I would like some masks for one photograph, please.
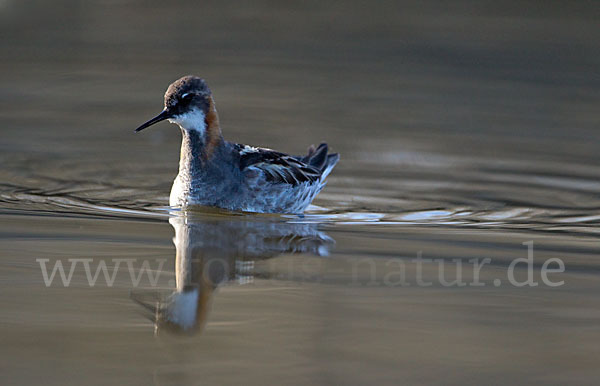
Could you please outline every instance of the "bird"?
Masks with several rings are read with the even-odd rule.
[[[327,143],[322,143],[316,147],[311,144],[306,155],[294,156],[266,148],[230,142],[223,138],[219,119],[212,93],[205,80],[197,76],[187,75],[169,85],[164,96],[164,109],[156,116],[136,128],[135,133],[157,123],[166,120],[179,126],[182,134],[182,141],[178,173],[172,187],[169,200],[170,207],[186,209],[197,206],[214,207],[232,211],[263,213],[302,214],[326,184],[326,179],[339,160],[339,154],[329,152]]]

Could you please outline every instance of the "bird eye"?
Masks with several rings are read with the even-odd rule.
[[[185,102],[189,102],[194,96],[194,94],[190,93],[186,93],[181,96],[181,100]]]

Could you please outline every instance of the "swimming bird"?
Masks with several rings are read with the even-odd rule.
[[[211,91],[204,79],[194,76],[185,76],[170,84],[164,96],[164,108],[162,112],[137,128],[136,133],[165,119],[181,127],[182,141],[178,174],[175,179],[170,194],[170,206],[185,208],[196,205],[217,207],[234,211],[266,213],[302,213],[326,184],[325,180],[339,159],[339,154],[328,154],[328,145],[322,142],[318,147],[310,146],[306,155],[294,156],[264,148],[229,142],[223,138],[217,112]]]

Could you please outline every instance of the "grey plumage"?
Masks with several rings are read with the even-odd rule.
[[[267,213],[302,213],[326,184],[326,178],[340,158],[338,154],[329,154],[327,144],[323,143],[317,147],[311,146],[306,155],[293,156],[267,149],[232,143],[223,139],[212,93],[203,79],[193,76],[185,76],[170,85],[164,97],[164,110],[157,116],[137,128],[137,132],[165,119],[179,125],[183,134],[179,171],[172,188],[170,198],[170,206],[185,207],[196,205],[213,206],[231,210]]]
[[[292,156],[271,150],[226,142],[210,160],[205,161],[198,155],[194,155],[191,149],[199,148],[193,144],[187,145],[185,138],[181,153],[187,164],[181,167],[173,187],[170,205],[175,206],[188,206],[195,205],[214,206],[231,210],[266,213],[302,213],[326,184],[326,178],[339,159],[339,154],[328,154],[327,144],[321,144],[317,150],[304,156]],[[184,133],[184,138],[190,134]]]

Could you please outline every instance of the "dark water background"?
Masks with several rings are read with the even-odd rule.
[[[598,384],[600,348],[600,130],[600,6],[595,2],[477,1],[452,3],[409,1],[290,2],[26,1],[4,0],[0,2],[0,119],[0,382],[4,384],[326,384]],[[176,127],[165,123],[134,136],[132,129],[161,110],[162,94],[170,82],[188,73],[204,76],[212,87],[226,139],[301,154],[309,144],[326,141],[343,157],[306,217],[268,217],[202,213],[183,220],[167,211],[169,189],[177,170],[180,136]],[[148,305],[163,304],[179,282],[177,259],[189,255],[229,262],[230,272],[215,274],[199,288],[204,300],[197,334],[176,335],[160,324]],[[138,269],[144,260],[167,259],[158,288],[134,288],[124,266],[113,285],[88,286],[82,265],[76,269],[68,289],[57,282],[46,288],[38,260],[54,262],[85,258],[113,266],[113,259],[134,259]],[[415,257],[444,260],[448,278],[455,277],[454,260],[487,259],[493,261],[480,272],[484,287],[445,286],[438,280],[438,263],[425,264],[423,274],[433,285],[417,286]],[[539,282],[543,261],[556,257],[565,262],[565,273],[550,275],[563,286],[514,287],[507,282],[507,268],[514,259],[527,257],[529,240],[534,242],[534,277]],[[393,285],[398,264],[405,264],[408,286]],[[188,241],[173,244],[174,229]]]

